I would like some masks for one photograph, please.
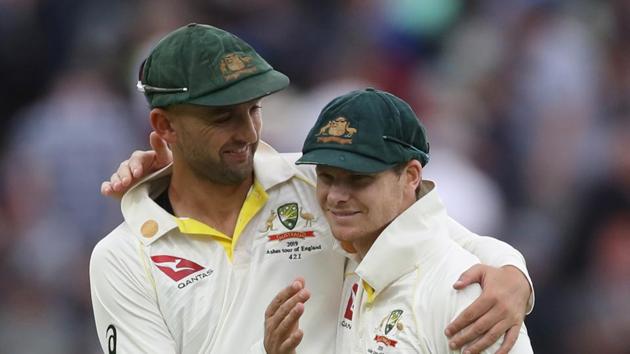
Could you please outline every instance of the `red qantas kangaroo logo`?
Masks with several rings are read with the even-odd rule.
[[[194,262],[178,257],[163,255],[158,255],[150,257],[158,268],[169,277],[175,281],[178,281],[192,274],[204,269],[204,267]]]
[[[344,315],[344,318],[351,321],[353,316],[354,304],[355,295],[356,295],[358,288],[358,283],[354,283],[352,286],[352,291],[349,298]]]

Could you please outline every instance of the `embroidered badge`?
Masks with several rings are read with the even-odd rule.
[[[352,144],[352,136],[357,133],[357,129],[350,126],[350,122],[344,117],[339,117],[330,121],[324,125],[316,136],[318,136],[317,141],[325,143],[331,142],[335,142],[341,144]]]
[[[396,347],[398,341],[380,335],[376,335],[374,339],[377,343],[381,343],[385,345],[386,346]]]
[[[403,310],[398,309],[392,311],[389,315],[383,318],[376,330],[378,332],[384,333],[382,334],[384,335],[376,334],[373,340],[386,346],[396,347],[398,341],[389,337],[385,337],[395,328],[399,331],[403,331],[404,327],[400,320]],[[393,332],[392,335],[396,336]]]
[[[265,223],[265,227],[262,231],[261,229],[260,232],[267,232],[276,230],[273,223],[275,219],[277,214],[275,214],[277,213],[273,210],[270,211],[270,217],[269,215]]]
[[[290,261],[300,260],[311,254],[317,253],[325,249],[325,245],[317,235],[316,230],[298,228],[300,217],[306,221],[304,227],[312,226],[313,222],[317,220],[316,216],[312,213],[304,211],[297,202],[289,202],[281,205],[271,212],[266,222],[265,228],[259,231],[264,233],[268,241],[265,246],[265,255],[282,256],[287,257]],[[275,229],[273,224],[276,216],[284,228],[280,227],[278,232],[270,232],[277,229]]]
[[[398,322],[403,312],[402,310],[395,310],[390,313],[390,314],[387,320],[387,322],[384,329],[384,333],[387,335],[394,327],[397,327]],[[397,329],[402,329],[402,322],[400,328]]]
[[[236,79],[240,76],[244,74],[252,73],[256,72],[257,68],[252,63],[253,58],[248,55],[244,55],[236,53],[229,53],[222,58],[220,64],[220,68],[223,78],[227,81],[231,81]]]
[[[305,225],[303,226],[307,227],[312,226],[312,222],[317,220],[313,214],[308,212],[304,212],[301,207],[300,210],[300,215],[305,221]]]
[[[280,222],[291,231],[296,225],[298,220],[298,204],[294,202],[292,203],[288,203],[278,207],[277,212]]]

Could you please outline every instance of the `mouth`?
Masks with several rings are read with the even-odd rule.
[[[335,219],[339,221],[349,220],[360,213],[359,211],[341,210],[336,210],[328,209],[328,213]]]
[[[223,151],[223,154],[227,160],[236,162],[240,162],[247,161],[249,157],[250,154],[250,150],[249,145],[245,145],[241,147],[234,147],[227,149]]]

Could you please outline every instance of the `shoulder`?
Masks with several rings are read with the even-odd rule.
[[[431,297],[446,308],[452,308],[465,298],[474,298],[480,294],[480,288],[478,284],[474,284],[461,291],[456,290],[451,286],[455,283],[462,273],[472,266],[479,263],[479,259],[471,253],[467,251],[453,241],[449,241],[449,246],[442,256],[434,260],[427,268],[422,281],[426,283],[427,295]]]
[[[303,164],[297,165],[294,163],[303,155],[299,151],[294,153],[280,153],[283,159],[298,171],[298,175],[305,178],[312,183],[316,183],[316,174],[314,165],[307,165]]]
[[[443,348],[448,351],[448,342],[443,333],[446,326],[481,294],[481,287],[477,284],[473,284],[462,290],[453,289],[453,285],[464,271],[473,265],[479,263],[477,258],[453,242],[447,250],[429,264],[425,264],[424,269],[419,269],[420,279],[415,292],[415,305],[418,323],[423,323],[430,341],[438,348]]]
[[[136,268],[141,265],[140,251],[142,245],[126,223],[122,223],[106,236],[97,243],[92,252],[90,260],[90,279],[104,272],[115,270],[127,270]]]
[[[279,153],[266,143],[261,140],[254,158],[254,169],[258,179],[262,182],[264,186],[271,185],[290,180],[294,177],[314,187],[315,185],[315,177],[314,168],[311,166],[296,165],[295,162],[301,155],[300,153]]]

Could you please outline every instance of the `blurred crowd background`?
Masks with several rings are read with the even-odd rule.
[[[149,128],[146,101],[135,89],[139,64],[160,36],[188,22],[207,23],[229,30],[252,44],[272,65],[292,78],[291,88],[264,101],[264,138],[282,152],[297,151],[323,104],[335,96],[355,88],[371,86],[390,91],[410,102],[428,127],[433,156],[424,173],[435,180],[452,215],[475,232],[497,236],[518,248],[524,255],[535,284],[536,306],[526,320],[535,353],[630,353],[630,0],[307,0],[0,0],[0,102],[3,128],[0,133],[0,353],[99,353],[89,297],[88,264],[92,246],[122,220],[117,202],[98,195],[100,185],[134,149],[147,149]]]

